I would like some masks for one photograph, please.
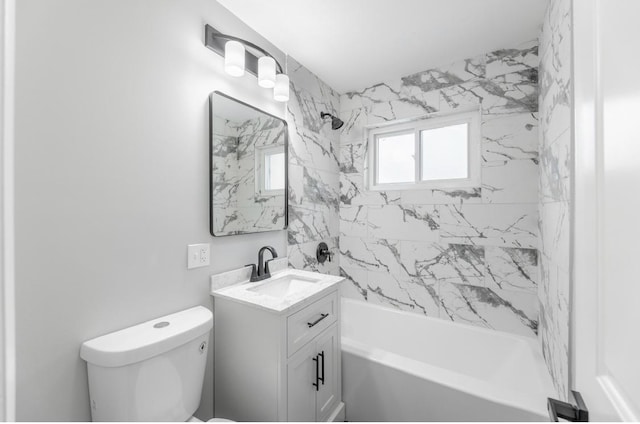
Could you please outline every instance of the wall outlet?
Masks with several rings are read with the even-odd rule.
[[[210,265],[210,245],[207,243],[203,244],[196,244],[188,245],[188,259],[187,268],[189,269],[206,266]]]

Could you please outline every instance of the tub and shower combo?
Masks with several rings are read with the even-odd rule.
[[[342,353],[343,397],[348,421],[548,421],[546,406],[547,397],[555,397],[555,391],[535,339],[450,322],[386,308],[351,299],[342,299]]]

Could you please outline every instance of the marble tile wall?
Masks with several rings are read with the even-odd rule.
[[[255,184],[255,158],[256,148],[274,146],[281,142],[284,126],[281,121],[270,117],[264,117],[238,122],[216,117],[214,128],[214,150],[212,154],[212,169],[214,181],[213,208],[214,232],[218,235],[233,235],[284,228],[283,195],[266,196],[256,195]]]
[[[340,239],[340,271],[347,279],[344,295],[429,316],[535,337],[538,326],[538,179],[539,165],[538,140],[538,40],[496,51],[345,94],[340,97],[340,116],[345,122],[340,135],[339,161],[340,165],[339,219]],[[363,168],[366,155],[366,126],[438,112],[452,112],[473,107],[482,108],[482,185],[470,189],[444,190],[367,191],[364,186]]]
[[[539,191],[540,274],[539,297],[540,321],[539,335],[545,359],[552,378],[561,398],[566,399],[568,392],[569,370],[569,326],[570,272],[570,231],[571,199],[572,139],[571,112],[573,96],[571,86],[571,0],[551,0],[547,8],[540,38],[540,168]]]
[[[290,267],[339,275],[339,206],[340,184],[339,155],[340,135],[338,131],[331,130],[330,122],[324,121],[320,118],[321,111],[337,115],[339,111],[339,95],[316,76],[292,58],[287,57],[287,72],[290,78],[290,99],[287,106],[287,119],[289,127],[289,205],[288,254]],[[333,254],[332,261],[319,264],[315,256],[317,246],[320,241],[326,242]]]

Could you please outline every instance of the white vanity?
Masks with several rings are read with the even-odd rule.
[[[257,282],[249,282],[250,268],[212,276],[211,293],[214,298],[214,344],[215,414],[237,421],[344,421],[344,405],[341,398],[340,308],[339,289],[342,278],[318,273],[283,268],[287,259],[272,261],[272,278]]]

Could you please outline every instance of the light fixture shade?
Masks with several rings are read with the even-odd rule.
[[[230,76],[239,77],[245,74],[245,49],[242,43],[232,40],[226,42],[225,47],[225,70]]]
[[[285,102],[289,100],[289,77],[285,74],[276,74],[276,81],[274,89],[274,100],[281,102]]]
[[[273,88],[276,83],[276,63],[274,58],[267,56],[263,56],[258,59],[258,82],[259,86],[266,88]]]

